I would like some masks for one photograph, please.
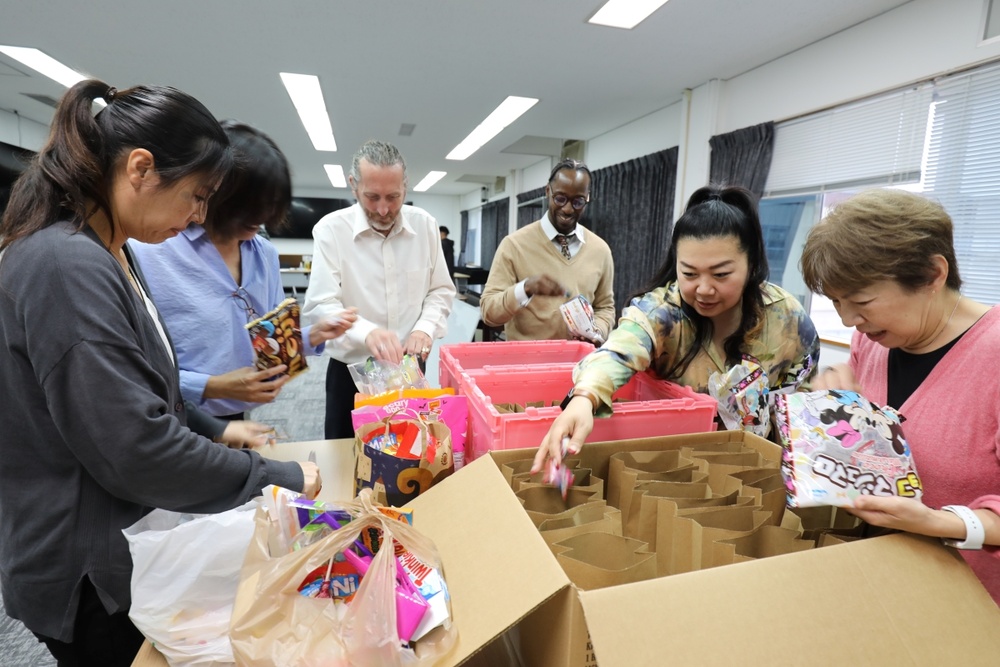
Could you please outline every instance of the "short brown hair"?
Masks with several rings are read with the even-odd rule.
[[[804,281],[811,291],[819,293],[832,289],[850,294],[881,280],[892,280],[909,292],[933,282],[933,265],[930,259],[935,255],[942,255],[948,263],[947,287],[957,291],[962,285],[955,256],[952,220],[941,205],[919,195],[897,189],[876,189],[863,192],[841,203],[809,233],[801,258],[801,265]]]

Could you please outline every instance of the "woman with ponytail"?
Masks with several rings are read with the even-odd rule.
[[[5,398],[0,417],[0,584],[6,612],[32,630],[62,665],[130,665],[144,638],[129,620],[131,559],[122,531],[155,507],[196,512],[218,512],[243,504],[270,483],[315,494],[321,485],[315,464],[268,461],[249,449],[229,449],[187,428],[189,414],[181,395],[173,346],[125,241],[132,239],[149,243],[162,241],[203,220],[208,201],[232,165],[231,150],[225,132],[201,103],[174,88],[142,86],[120,91],[90,79],[72,86],[58,106],[47,143],[14,186],[0,225],[0,395]],[[93,101],[99,97],[108,105],[94,114]]]
[[[578,449],[593,429],[593,417],[612,415],[611,396],[636,373],[650,368],[660,377],[707,394],[710,375],[727,371],[748,355],[761,364],[771,389],[796,387],[811,374],[819,357],[819,340],[808,314],[792,295],[767,281],[768,267],[755,196],[744,188],[707,186],[695,191],[674,228],[666,260],[644,291],[634,296],[605,344],[580,362],[574,373],[574,384],[563,409],[540,446],[533,469],[540,470],[547,457],[560,460],[563,437],[569,437],[572,449]]]

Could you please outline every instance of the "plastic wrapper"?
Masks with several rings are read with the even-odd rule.
[[[371,665],[389,666],[438,664],[457,639],[441,561],[434,544],[407,522],[398,520],[372,502],[370,492],[365,491],[355,500],[343,504],[351,520],[322,539],[292,553],[272,553],[268,545],[272,526],[267,514],[262,509],[255,518],[256,527],[243,566],[230,632],[235,659],[245,667],[283,667]],[[298,589],[312,574],[346,552],[353,551],[365,572],[349,604],[337,604],[327,598],[302,595]],[[366,534],[373,531],[381,535],[376,548],[359,547]],[[411,642],[401,641],[400,630],[411,635]]]
[[[371,357],[364,361],[348,365],[348,369],[359,393],[371,396],[407,389],[426,389],[430,386],[420,369],[417,357],[410,355],[404,355],[402,361],[398,364],[382,360],[377,360]]]
[[[287,365],[287,373],[291,378],[308,369],[300,325],[300,313],[299,304],[293,299],[285,299],[273,310],[262,317],[251,322],[246,325],[256,357],[256,367],[262,371],[282,364]]]
[[[909,446],[903,435],[901,417],[893,409],[879,407],[853,391],[829,390],[778,395],[775,399],[775,418],[784,450],[782,468],[790,507],[808,507],[824,505],[851,507],[854,499],[860,495],[894,496],[920,498],[922,489]]]
[[[769,384],[767,375],[757,360],[745,356],[741,363],[732,367],[725,373],[714,373],[709,377],[708,386],[709,393],[718,403],[718,413],[727,430],[744,430],[766,438],[770,431]]]
[[[568,331],[572,336],[585,339],[597,345],[603,344],[603,339],[597,327],[592,305],[584,296],[579,295],[560,306],[560,312],[567,326]]]

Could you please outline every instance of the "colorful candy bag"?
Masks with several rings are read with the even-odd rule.
[[[581,337],[599,345],[603,342],[601,334],[597,327],[592,305],[584,296],[579,295],[560,306],[560,311],[570,334],[577,337]]]
[[[880,408],[853,391],[829,390],[779,395],[775,397],[775,418],[784,448],[782,466],[790,507],[808,507],[824,505],[851,507],[854,499],[860,495],[894,496],[920,498],[922,491],[909,446],[903,436],[900,415],[890,408]]]
[[[709,393],[718,403],[718,413],[727,430],[744,430],[766,438],[770,431],[769,384],[767,375],[757,360],[746,355],[741,363],[732,367],[725,373],[714,373],[710,376],[708,384]]]
[[[418,360],[415,356],[406,354],[398,364],[370,357],[364,361],[348,365],[348,369],[354,381],[359,393],[375,396],[388,392],[411,388],[420,389],[429,388],[429,384],[420,369]]]
[[[263,370],[283,364],[287,365],[287,373],[291,378],[307,369],[300,324],[300,311],[298,303],[293,299],[285,299],[276,308],[262,317],[246,324],[256,356],[256,368]]]

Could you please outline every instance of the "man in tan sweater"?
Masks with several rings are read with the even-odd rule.
[[[597,327],[604,340],[613,327],[615,314],[613,291],[614,265],[609,245],[594,233],[577,224],[590,197],[591,174],[585,164],[574,160],[563,160],[553,170],[545,190],[550,207],[543,218],[504,238],[497,249],[480,303],[482,320],[489,326],[504,326],[507,340],[566,339],[570,336],[558,306],[581,294],[592,304]]]

